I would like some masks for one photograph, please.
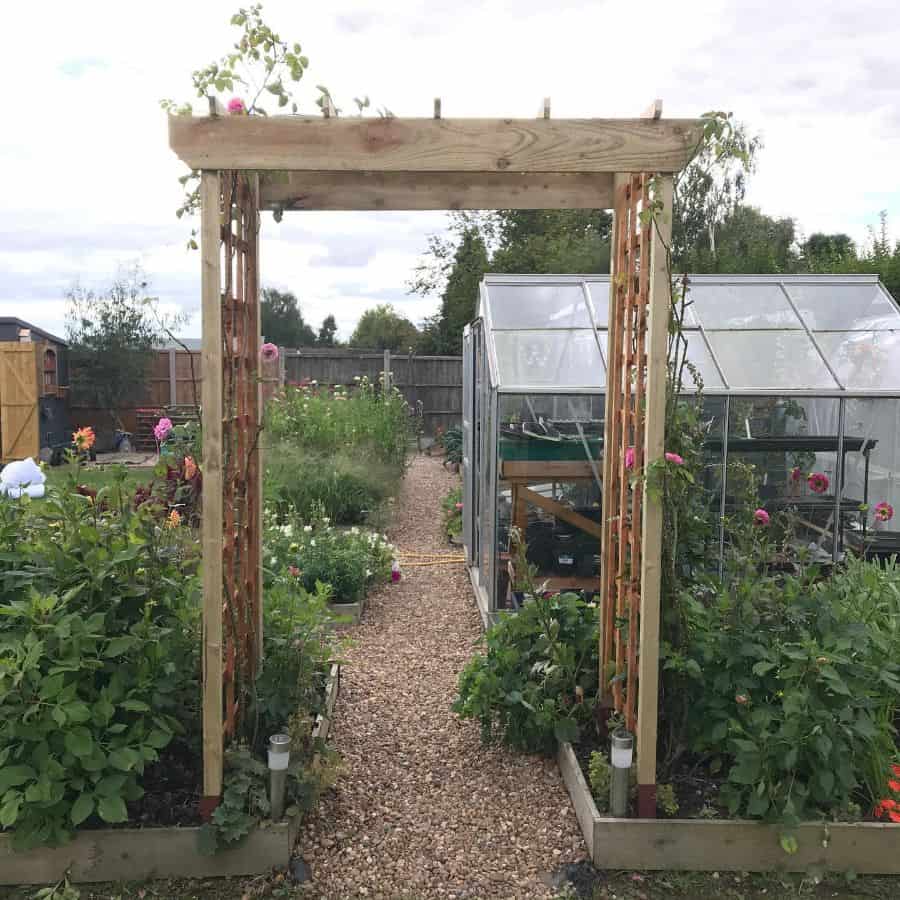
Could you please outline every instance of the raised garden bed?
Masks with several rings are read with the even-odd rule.
[[[328,603],[329,609],[336,620],[334,624],[338,626],[354,624],[358,624],[365,606],[365,596],[362,599],[354,603]]]
[[[9,885],[53,883],[67,875],[72,882],[108,882],[164,877],[195,878],[260,874],[289,862],[301,820],[300,816],[281,822],[263,822],[236,847],[206,857],[197,851],[199,827],[125,828],[108,828],[80,831],[68,845],[57,848],[39,848],[18,852],[12,850],[10,835],[0,835],[0,884]],[[325,711],[317,717],[312,736],[327,739],[340,686],[340,668],[336,663],[331,669],[326,685]]]
[[[813,867],[839,872],[854,871],[860,874],[900,874],[900,825],[868,822],[850,823],[809,823],[792,830],[798,844],[798,852],[788,855],[780,846],[781,827],[747,820],[715,820],[614,818],[603,816],[598,811],[572,745],[560,742],[557,759],[593,864],[602,869],[729,871],[765,872],[770,871],[806,872]]]

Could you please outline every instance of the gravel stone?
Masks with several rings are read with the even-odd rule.
[[[434,898],[545,898],[554,894],[544,879],[547,873],[586,858],[586,850],[555,760],[517,754],[498,746],[482,746],[477,723],[459,720],[451,711],[458,678],[482,630],[464,565],[455,564],[404,568],[400,583],[386,585],[371,595],[360,623],[348,631],[353,643],[345,655],[340,693],[330,739],[344,759],[344,770],[336,786],[304,822],[297,848],[312,870],[315,896],[330,900],[362,896],[423,900]],[[459,481],[434,458],[414,457],[394,508],[389,537],[402,553],[454,553],[442,531],[440,500]]]

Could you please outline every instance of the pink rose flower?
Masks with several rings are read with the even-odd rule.
[[[276,361],[279,357],[279,352],[277,347],[274,343],[267,342],[262,345],[260,349],[261,358],[266,362],[271,362]]]
[[[679,466],[684,464],[684,459],[678,454],[670,452],[665,452],[665,458],[667,461]]]
[[[232,97],[227,104],[227,110],[230,115],[240,115],[246,112],[244,101],[238,97]]]
[[[635,450],[632,446],[626,449],[624,457],[624,462],[625,468],[629,470],[633,468],[635,464]]]
[[[770,517],[767,511],[761,508],[755,510],[754,515],[754,524],[762,526],[766,526],[770,524]]]
[[[827,490],[830,483],[828,477],[823,473],[813,473],[808,476],[807,483],[812,491],[819,494],[824,494]]]

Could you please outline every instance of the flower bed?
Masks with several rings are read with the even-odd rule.
[[[199,478],[191,452],[173,452],[169,428],[162,437],[164,469],[178,472],[160,492],[143,487],[134,494],[124,486],[124,470],[99,491],[81,486],[79,458],[71,458],[68,482],[51,488],[44,500],[17,499],[0,502],[0,804],[3,853],[38,853],[42,847],[60,847],[53,859],[69,858],[74,836],[138,823],[157,832],[160,825],[197,826],[200,783],[199,545],[191,528],[193,480]],[[244,726],[228,747],[223,799],[209,823],[194,830],[200,853],[237,847],[268,814],[264,752],[269,733],[288,731],[293,760],[288,781],[288,803],[306,809],[335,773],[335,761],[314,729],[316,715],[327,708],[327,678],[336,647],[330,632],[326,590],[308,590],[286,571],[269,579],[266,592],[263,661],[251,692],[242,697]]]

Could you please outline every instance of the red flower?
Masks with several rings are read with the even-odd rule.
[[[812,491],[819,494],[824,494],[827,490],[830,483],[827,475],[823,473],[811,473],[807,480],[809,486]]]
[[[893,779],[888,781],[888,787],[893,791],[900,794],[900,781],[894,780]]]
[[[290,575],[296,578],[300,577],[302,573],[300,569],[296,566],[292,565],[288,567],[288,569]]]
[[[891,766],[891,767],[893,774],[899,778],[900,778],[900,764],[895,764]]]
[[[900,823],[900,813],[893,811],[888,812],[888,816],[892,822],[896,823]]]

